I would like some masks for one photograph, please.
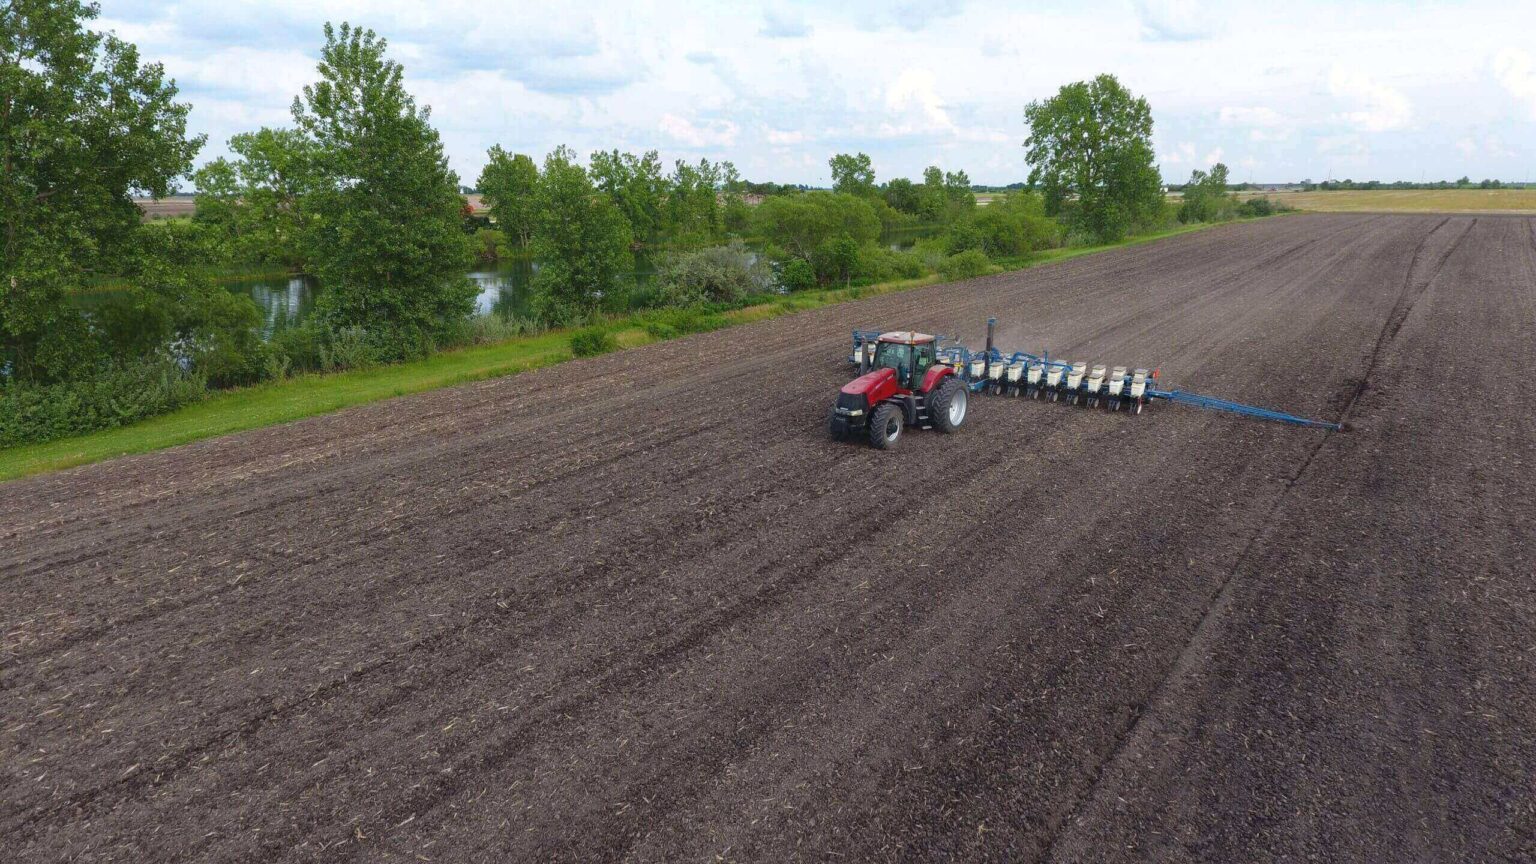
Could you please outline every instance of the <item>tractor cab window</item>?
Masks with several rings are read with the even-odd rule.
[[[933,341],[914,346],[915,352],[915,363],[916,375],[920,378],[935,364],[936,356],[936,345]]]
[[[882,342],[878,344],[874,362],[874,368],[889,368],[895,370],[899,381],[904,386],[908,385],[911,368],[912,346],[906,344],[890,342]]]

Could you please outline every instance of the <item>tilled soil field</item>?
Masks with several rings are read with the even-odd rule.
[[[1536,419],[1527,379],[1536,362],[1536,223],[1527,217],[1295,216],[1225,227],[1028,271],[888,296],[0,486],[0,831],[7,860],[787,861],[933,859],[1020,861],[1529,861],[1536,857]],[[959,332],[977,344],[989,313],[1002,319],[1000,344],[1099,362],[1160,366],[1167,381],[1188,389],[1354,423],[1338,435],[1169,406],[1138,417],[997,397],[976,400],[960,435],[912,432],[889,454],[828,441],[824,426],[855,325]]]

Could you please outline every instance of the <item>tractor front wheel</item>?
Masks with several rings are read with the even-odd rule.
[[[963,383],[952,377],[948,377],[934,392],[928,402],[927,409],[934,428],[943,433],[953,433],[963,424],[968,408],[968,392]]]
[[[839,416],[835,406],[829,411],[828,428],[830,437],[834,440],[841,441],[846,438],[847,425],[847,421]]]
[[[877,407],[870,418],[868,431],[870,443],[876,449],[884,450],[895,446],[901,435],[905,418],[899,407],[886,401]]]

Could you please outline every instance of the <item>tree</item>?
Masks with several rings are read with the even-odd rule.
[[[509,154],[497,144],[488,150],[488,160],[479,177],[477,184],[493,220],[509,241],[525,248],[530,244],[534,221],[534,199],[538,178],[538,170],[533,160],[525,154]]]
[[[1031,166],[1030,183],[1042,188],[1048,215],[1066,213],[1076,226],[1107,242],[1123,236],[1133,225],[1152,219],[1163,206],[1160,176],[1153,161],[1151,111],[1145,99],[1133,96],[1114,76],[1106,74],[1089,81],[1064,85],[1054,98],[1030,103],[1023,112],[1031,133],[1025,143],[1027,160]]]
[[[575,162],[574,151],[561,145],[546,157],[535,195],[536,218],[532,249],[541,266],[533,281],[535,311],[545,322],[556,325],[571,323],[596,311],[602,298],[613,290],[619,276],[632,267],[630,225],[612,200],[598,191],[587,171]]]
[[[225,256],[243,263],[276,263],[301,270],[306,264],[301,246],[304,229],[303,200],[308,188],[310,167],[315,155],[311,142],[295,130],[262,128],[256,132],[234,135],[228,143],[237,160],[216,159],[193,174],[198,190],[195,220],[211,228],[222,239]]]
[[[874,240],[880,235],[881,223],[872,205],[866,200],[845,193],[811,192],[800,195],[770,197],[757,207],[753,217],[759,233],[790,255],[810,262],[816,249],[826,240],[846,236],[860,244]]]
[[[597,188],[608,194],[628,221],[634,241],[643,244],[653,244],[659,241],[663,223],[663,207],[667,199],[668,186],[657,151],[648,151],[640,157],[615,150],[606,152],[600,151],[592,154],[590,173]]]
[[[724,229],[724,216],[719,197],[719,190],[723,180],[722,165],[710,163],[707,159],[701,159],[696,166],[677,160],[673,173],[667,179],[667,231],[677,245],[685,247],[706,245],[719,239]]]
[[[1197,169],[1192,172],[1190,180],[1183,190],[1179,216],[1180,222],[1209,222],[1231,217],[1235,211],[1237,201],[1227,191],[1229,172],[1227,166],[1218,162],[1209,173]]]
[[[916,215],[919,211],[919,198],[918,187],[910,180],[906,178],[893,178],[884,185],[882,195],[887,204],[894,209],[905,214]]]
[[[177,89],[158,63],[141,65],[136,47],[111,36],[90,31],[83,23],[98,16],[98,6],[71,0],[13,0],[0,6],[0,370],[21,381],[49,382],[91,373],[96,353],[84,318],[65,296],[92,271],[112,266],[119,255],[132,250],[142,224],[133,195],[167,196],[174,188],[174,178],[187,172],[204,139],[185,137],[188,105],[176,102]]]
[[[449,169],[438,134],[429,123],[431,109],[417,106],[402,84],[403,67],[386,58],[387,42],[370,31],[344,23],[337,29],[326,23],[319,82],[306,86],[291,108],[298,128],[314,149],[305,253],[323,287],[316,310],[336,326],[362,326],[375,335],[386,358],[420,352],[445,324],[472,314],[477,288],[462,272],[470,253],[469,239],[461,227],[461,197],[457,175]]]
[[[833,190],[837,192],[869,197],[875,193],[875,175],[870,157],[861,152],[855,155],[845,154],[834,155],[829,161],[833,182]]]

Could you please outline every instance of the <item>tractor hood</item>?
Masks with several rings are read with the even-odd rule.
[[[871,371],[851,381],[841,388],[841,393],[853,395],[864,395],[871,398],[871,402],[876,401],[895,389],[896,372],[889,368],[880,368]],[[881,396],[875,397],[876,391],[880,392]]]

